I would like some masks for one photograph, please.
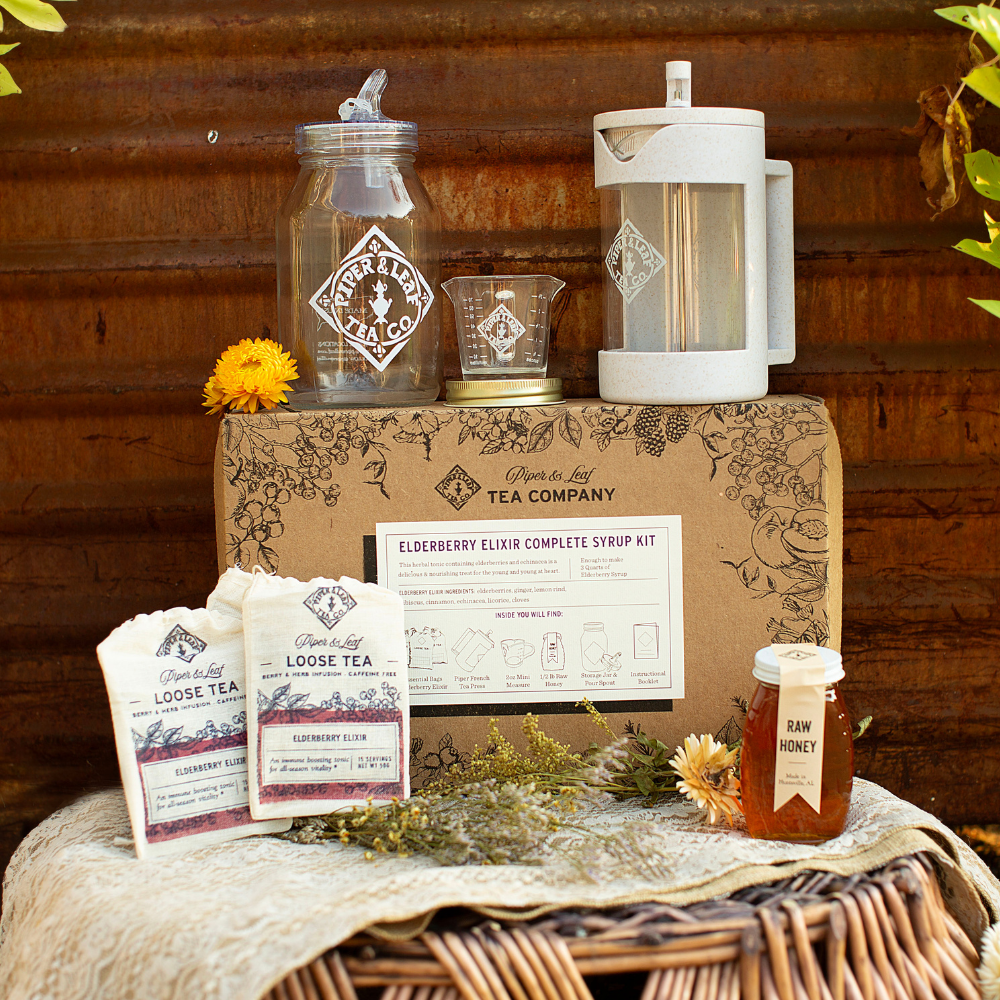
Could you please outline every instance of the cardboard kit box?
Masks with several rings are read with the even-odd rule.
[[[545,732],[579,749],[602,737],[577,704],[586,693],[620,733],[629,722],[673,746],[692,732],[736,739],[743,720],[735,701],[753,693],[753,652],[770,642],[814,642],[840,649],[842,577],[842,468],[836,436],[822,400],[805,396],[770,396],[753,403],[690,407],[618,406],[591,399],[533,408],[450,408],[438,403],[420,408],[257,413],[225,416],[220,429],[215,477],[219,570],[237,563],[303,579],[346,576],[390,586],[404,595],[410,660],[412,781],[419,786],[485,743],[489,717],[497,718],[502,732],[515,739],[525,712],[540,714]]]

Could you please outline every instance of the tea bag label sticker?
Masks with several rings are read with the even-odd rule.
[[[399,727],[397,723],[354,723],[314,725],[304,724],[263,725],[261,740],[262,784],[307,784],[354,780],[363,781],[399,781]]]
[[[237,747],[141,764],[148,820],[152,824],[174,821],[210,812],[248,806],[247,748]]]

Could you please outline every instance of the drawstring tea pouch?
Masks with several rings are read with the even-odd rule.
[[[177,608],[136,617],[116,629],[96,648],[110,699],[119,762],[137,854],[141,858],[163,855],[246,836],[286,830],[289,821],[253,822],[248,805],[248,784],[244,649],[241,619],[198,609]]]
[[[408,796],[409,709],[407,679],[407,650],[401,598],[392,591],[344,577],[339,580],[316,578],[307,582],[255,572],[243,604],[247,668],[252,816],[259,819],[326,813],[343,807]]]

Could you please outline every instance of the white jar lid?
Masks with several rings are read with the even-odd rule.
[[[759,681],[775,686],[780,685],[780,672],[773,646],[768,646],[759,650],[755,655],[755,664],[753,670],[753,676]],[[811,652],[819,654],[823,661],[825,669],[824,682],[828,685],[839,682],[846,675],[843,668],[841,654],[826,647],[809,644],[802,644],[804,648]]]

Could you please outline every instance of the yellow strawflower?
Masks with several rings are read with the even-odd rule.
[[[739,797],[740,782],[734,775],[737,751],[728,751],[726,744],[716,742],[710,735],[702,735],[700,739],[693,734],[684,740],[684,747],[676,747],[676,756],[669,761],[682,780],[677,785],[678,791],[682,792],[699,807],[707,809],[710,824],[714,824],[723,814],[733,826],[733,810],[742,813]]]
[[[231,410],[244,409],[253,414],[259,405],[265,409],[273,408],[279,402],[287,402],[286,391],[292,391],[288,383],[298,378],[295,361],[272,340],[257,338],[253,341],[245,339],[225,351],[217,363],[212,376],[204,387],[205,405],[212,414],[222,411],[227,404]]]

